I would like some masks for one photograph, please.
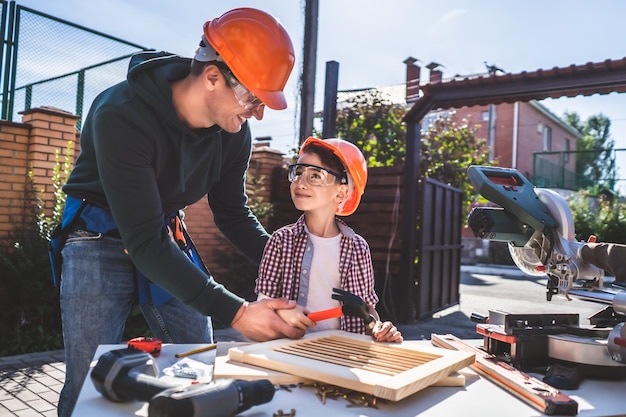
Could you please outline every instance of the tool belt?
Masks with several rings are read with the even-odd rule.
[[[79,200],[68,196],[65,207],[61,224],[57,225],[50,234],[50,238],[48,246],[48,252],[51,265],[53,282],[57,289],[60,285],[62,262],[61,252],[68,235],[74,228],[81,216],[88,203],[84,200]]]
[[[52,278],[57,289],[60,285],[62,269],[62,259],[61,252],[70,233],[79,230],[83,230],[108,236],[120,238],[120,234],[109,210],[93,205],[87,201],[68,196],[66,202],[62,222],[51,233],[48,250],[52,269]],[[187,255],[191,262],[207,274],[209,273],[186,230],[181,213],[177,212],[164,217],[164,226],[182,251]],[[151,301],[156,307],[174,298],[171,294],[151,281],[135,267],[135,275],[138,301],[141,304]]]

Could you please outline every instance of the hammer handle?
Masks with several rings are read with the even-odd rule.
[[[312,320],[316,322],[329,319],[334,318],[342,317],[344,315],[341,306],[330,309],[314,312],[308,313],[307,316]]]

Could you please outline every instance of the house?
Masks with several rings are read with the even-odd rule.
[[[575,176],[575,159],[576,143],[581,134],[565,122],[538,101],[534,100],[506,103],[484,104],[439,110],[433,110],[424,116],[421,124],[423,130],[439,115],[443,113],[455,112],[458,120],[466,119],[476,130],[476,137],[486,139],[491,151],[490,156],[500,166],[516,168],[532,182],[539,186],[559,184],[562,188],[566,188],[573,183]],[[427,83],[420,77],[422,69],[414,58],[409,57],[404,62],[406,66],[406,81],[404,85],[338,92],[337,102],[339,107],[352,96],[377,90],[392,103],[403,105],[408,109],[423,95],[422,87],[432,84],[445,83],[451,80],[444,80],[440,64],[432,63],[425,67],[430,71]],[[470,262],[487,255],[489,242],[482,239],[475,239],[470,229],[464,228],[462,235],[464,250],[463,257],[465,261]],[[483,77],[487,77],[492,73],[485,73],[461,77],[456,76],[451,79],[477,79]]]
[[[455,111],[458,119],[467,119],[469,123],[477,128],[476,133],[477,137],[486,139],[491,149],[491,158],[498,161],[498,165],[517,169],[532,181],[539,165],[552,163],[569,172],[575,172],[575,159],[572,155],[576,150],[576,140],[581,134],[536,100],[531,100],[526,102],[491,104],[449,109],[444,112]],[[405,96],[407,104],[412,105],[420,96],[420,89],[424,84],[420,78],[421,69],[414,58],[408,58],[404,61],[407,67]],[[442,72],[436,64],[429,64],[430,76],[427,84],[445,82]],[[432,111],[423,118],[422,128],[438,115],[442,111]],[[484,76],[487,74],[476,74],[468,78]]]
[[[487,139],[491,152],[491,158],[497,160],[499,166],[509,167],[517,169],[530,180],[538,179],[537,172],[541,172],[545,164],[556,166],[568,172],[575,172],[575,161],[576,141],[581,134],[555,115],[538,101],[533,100],[528,102],[504,103],[496,105],[465,107],[454,109],[458,119],[467,119],[469,123],[476,126],[476,137]],[[424,118],[424,125],[428,124],[430,118],[436,117],[439,112],[433,112]]]
[[[476,128],[476,136],[487,140],[491,150],[491,157],[498,161],[498,165],[517,169],[531,181],[558,183],[563,172],[575,173],[575,160],[576,142],[581,134],[570,126],[537,100],[531,100],[526,102],[491,104],[448,109],[443,111],[433,110],[425,116],[422,122],[423,129],[431,123],[438,115],[454,111],[459,120],[465,119]],[[445,82],[439,64],[433,63],[426,66],[430,71],[428,82],[420,79],[421,68],[416,64],[417,60],[410,57],[403,61],[406,65],[406,84],[364,89],[338,91],[337,104],[340,108],[347,100],[359,94],[378,91],[392,103],[404,106],[408,110],[421,95],[420,88],[427,84]],[[487,74],[474,74],[468,77],[479,77]],[[566,182],[562,188],[567,188]]]

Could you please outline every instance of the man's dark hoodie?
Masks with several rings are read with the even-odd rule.
[[[244,179],[251,151],[251,138],[248,123],[244,124],[240,132],[232,134],[224,131],[217,125],[201,129],[191,129],[179,120],[173,106],[170,83],[189,75],[191,60],[169,54],[147,52],[131,58],[127,80],[104,91],[96,98],[86,118],[81,136],[81,150],[75,166],[63,190],[71,196],[110,210],[131,260],[144,275],[179,299],[205,315],[211,315],[226,324],[230,323],[243,301],[220,285],[194,265],[169,237],[163,226],[164,216],[192,204],[207,195],[215,223],[228,239],[249,258],[259,263],[268,235],[247,206]]]

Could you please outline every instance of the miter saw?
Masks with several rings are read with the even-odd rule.
[[[626,245],[595,242],[592,237],[588,242],[576,240],[572,213],[565,199],[553,190],[535,187],[517,169],[483,166],[471,166],[468,170],[469,179],[480,194],[496,206],[474,207],[468,217],[468,224],[476,237],[496,241],[507,242],[512,259],[518,268],[528,274],[536,276],[547,276],[546,298],[550,302],[555,294],[569,299],[573,297],[603,304],[604,308],[589,318],[590,325],[579,325],[578,314],[512,314],[500,311],[490,311],[488,318],[478,319],[477,332],[484,336],[484,348],[493,354],[505,358],[516,367],[525,370],[556,364],[577,367],[585,376],[596,377],[622,378],[626,376],[626,330],[623,325],[626,320]],[[610,288],[604,288],[604,271],[616,277]]]

